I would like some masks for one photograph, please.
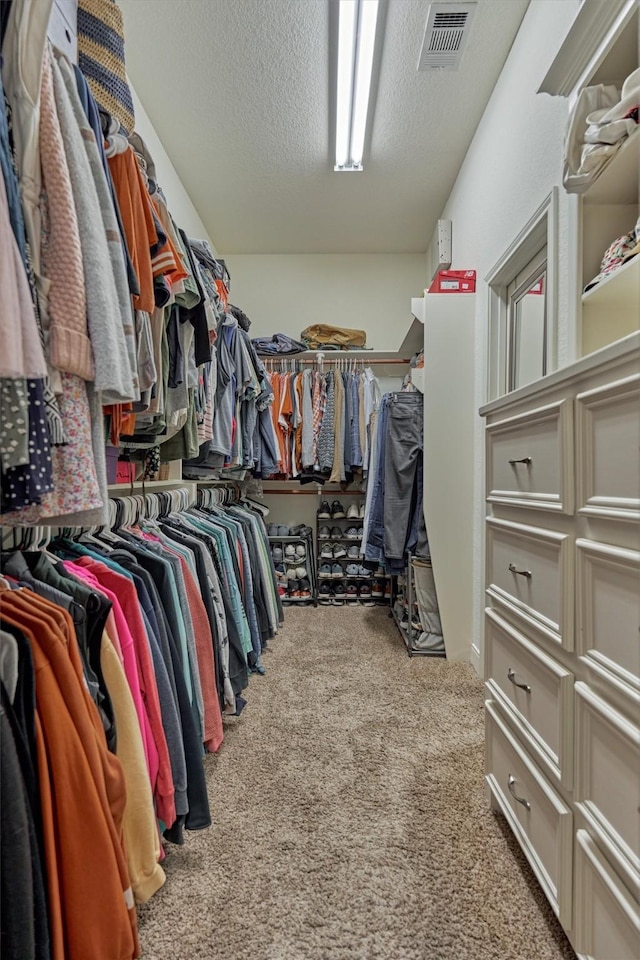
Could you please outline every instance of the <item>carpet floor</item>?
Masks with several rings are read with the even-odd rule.
[[[252,678],[243,716],[228,722],[220,755],[205,758],[214,827],[187,835],[185,846],[168,848],[166,885],[140,912],[140,932],[145,960],[518,960],[573,960],[574,954],[502,818],[490,812],[484,795],[482,685],[468,664],[407,657],[397,630],[384,608],[288,609],[286,623],[265,656],[266,676]]]

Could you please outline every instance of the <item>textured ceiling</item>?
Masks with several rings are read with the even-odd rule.
[[[459,72],[418,73],[416,68],[427,17],[428,0],[389,0],[372,134],[363,173],[333,173],[329,98],[329,0],[118,0],[125,16],[127,68],[135,89],[218,249],[224,253],[309,253],[424,252],[528,5],[528,0],[480,0]]]

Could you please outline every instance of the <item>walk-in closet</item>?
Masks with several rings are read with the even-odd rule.
[[[0,957],[12,960],[638,960],[640,952],[640,0],[0,0]]]

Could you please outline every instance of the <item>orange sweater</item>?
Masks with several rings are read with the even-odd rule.
[[[86,689],[72,621],[67,612],[28,591],[4,591],[0,596],[1,617],[20,628],[30,642],[35,666],[37,718],[42,737],[39,746],[39,769],[43,774],[47,765],[49,776],[42,807],[47,874],[58,878],[59,892],[54,901],[54,928],[61,918],[64,946],[53,936],[54,960],[87,960],[90,956],[106,960],[130,960],[139,956],[136,915],[122,840],[122,819],[126,798],[122,768],[117,758],[108,752],[99,714]],[[45,801],[49,789],[52,803]]]
[[[140,295],[133,298],[134,307],[151,314],[155,306],[153,273],[151,257],[151,247],[157,244],[158,240],[152,213],[149,197],[132,148],[109,158],[109,165],[120,210],[127,246],[139,283]]]

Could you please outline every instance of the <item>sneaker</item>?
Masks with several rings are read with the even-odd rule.
[[[330,535],[332,539],[337,539],[339,540],[343,538],[343,530],[339,527],[335,526],[331,528]]]
[[[286,597],[288,595],[287,591],[287,587],[283,584],[282,583],[278,583],[277,588],[278,595],[282,598]]]
[[[344,571],[341,564],[335,562],[332,566],[332,575],[331,573],[333,579],[340,579],[344,577]]]
[[[318,589],[318,600],[319,604],[324,605],[330,605],[332,598],[331,588],[330,584],[326,583],[321,583]]]
[[[331,505],[331,517],[334,519],[341,519],[345,517],[345,509],[342,503],[335,499]]]
[[[310,598],[311,596],[310,582],[306,579],[301,579],[300,584],[300,596],[303,598]]]
[[[278,582],[279,581],[285,582],[288,579],[288,575],[283,564],[280,563],[275,565],[276,578]]]
[[[291,571],[296,578],[301,579],[306,578],[308,575],[307,570],[305,566],[300,566]]]
[[[356,584],[348,584],[346,588],[346,599],[347,603],[358,603],[358,592]]]
[[[361,540],[363,536],[363,527],[364,526],[360,525],[356,528],[357,538]]]
[[[272,523],[267,526],[267,535],[271,537],[275,537],[278,535],[277,532],[277,525]]]
[[[332,515],[332,511],[327,500],[321,502],[320,506],[317,513],[317,517],[320,519],[330,519]]]
[[[278,525],[277,530],[277,536],[284,537],[288,537],[290,534],[289,526],[285,525]]]
[[[391,585],[390,581],[387,580],[385,584],[384,591],[384,599],[386,600],[390,600],[391,598]]]
[[[342,583],[338,583],[333,586],[332,591],[332,605],[340,606],[344,604],[345,597],[346,593],[344,585]]]
[[[295,555],[300,559],[306,559],[306,549],[303,544],[299,544],[295,546]]]
[[[289,585],[288,594],[290,598],[300,598],[300,584],[298,580],[290,580]]]
[[[359,588],[359,597],[366,599],[371,599],[372,593],[371,586],[367,583],[362,583]]]
[[[384,596],[384,583],[380,580],[373,580],[371,587],[371,594],[373,598],[378,599],[382,599]]]
[[[343,544],[338,543],[333,545],[333,559],[339,559],[346,556],[346,550]]]
[[[372,574],[376,577],[383,578],[385,577],[385,571],[383,567],[379,565],[378,565]]]
[[[274,564],[278,564],[282,563],[283,557],[283,552],[281,547],[272,547],[272,556]]]
[[[318,539],[329,539],[331,535],[331,529],[327,526],[323,526],[319,528],[318,535]]]
[[[346,517],[349,519],[360,519],[359,505],[355,502],[352,502],[349,506],[347,510]]]
[[[349,539],[358,539],[358,531],[356,527],[350,527],[346,532],[345,536]]]
[[[332,566],[329,564],[322,564],[319,571],[318,576],[321,580],[322,579],[332,578]]]
[[[365,516],[366,504],[365,500],[362,500],[359,505],[359,518],[364,520]]]
[[[322,546],[320,554],[321,559],[325,559],[332,560],[334,556],[334,545],[329,542]]]
[[[351,560],[356,560],[356,561],[360,559],[360,554],[359,547],[355,544],[349,546],[348,551],[348,558]]]
[[[371,575],[371,571],[364,566],[359,564],[359,570],[358,577],[370,579]]]
[[[348,577],[357,577],[359,568],[357,564],[348,564],[346,569],[346,573]]]
[[[284,551],[285,557],[290,560],[296,560],[296,555],[295,548],[293,544],[286,544]]]

